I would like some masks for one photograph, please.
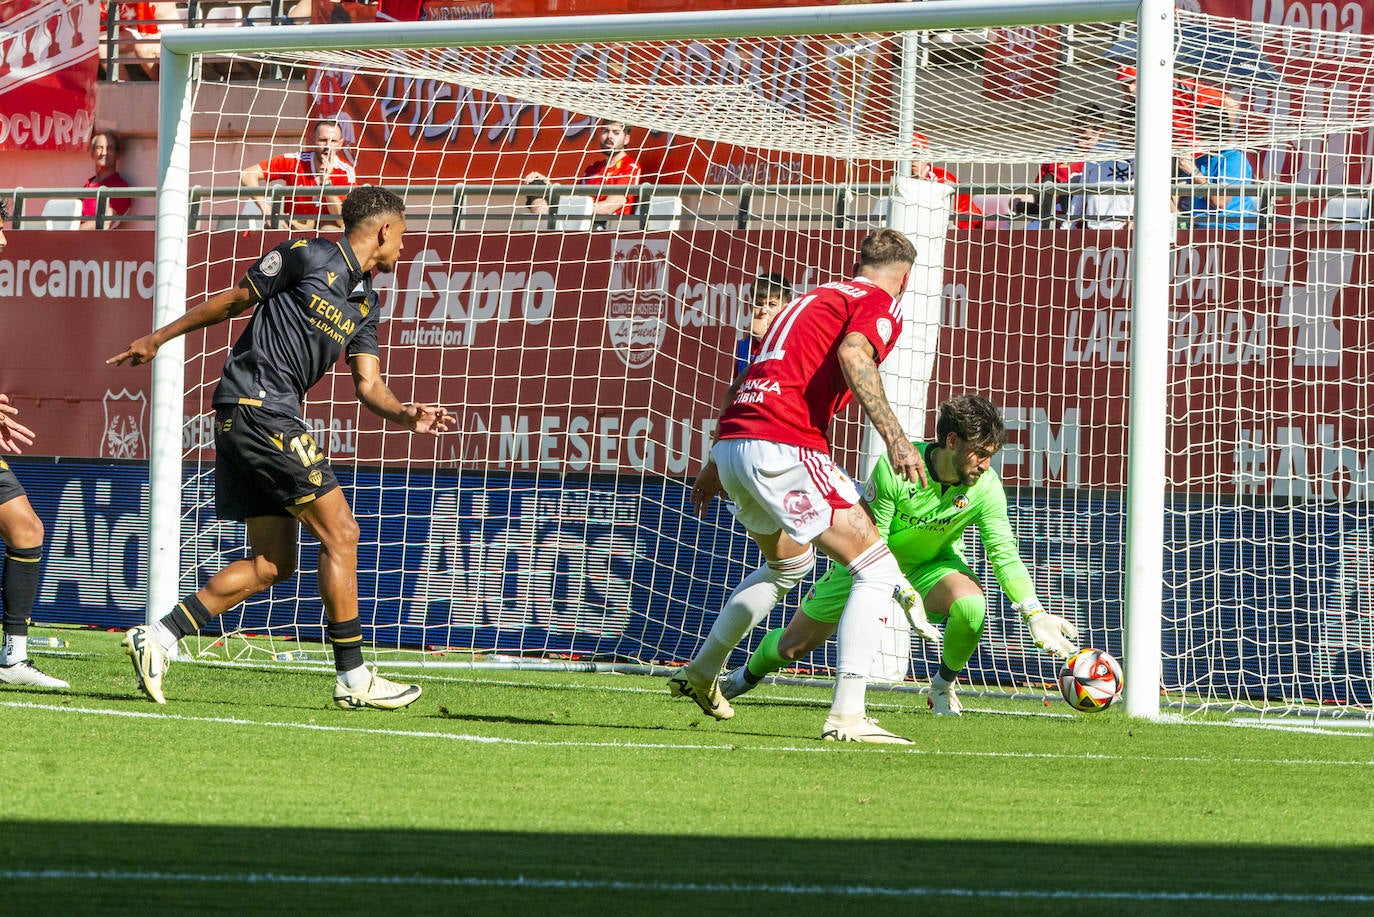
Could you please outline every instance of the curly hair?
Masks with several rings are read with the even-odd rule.
[[[357,227],[376,216],[383,215],[405,216],[405,204],[403,199],[395,193],[374,185],[366,185],[354,188],[345,199],[342,206],[342,215],[346,233],[350,233]]]

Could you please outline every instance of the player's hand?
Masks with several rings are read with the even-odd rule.
[[[706,510],[712,500],[723,491],[717,467],[713,461],[708,460],[701,470],[693,484],[690,495],[690,502],[697,516],[704,516]]]
[[[1038,648],[1064,658],[1068,658],[1078,651],[1077,641],[1078,631],[1076,626],[1061,616],[1049,613],[1035,599],[1022,605],[1019,609],[1023,616],[1032,640]]]
[[[447,431],[454,422],[453,416],[447,409],[442,406],[414,403],[405,405],[406,425],[415,432],[436,435]]]
[[[902,608],[913,631],[923,640],[937,649],[941,647],[942,635],[929,621],[919,594],[909,585],[903,584],[894,587],[893,598]]]
[[[8,395],[0,392],[0,452],[18,455],[22,453],[22,447],[33,445],[35,433],[17,420],[18,408],[11,403]]]
[[[119,365],[127,362],[132,366],[142,365],[151,361],[158,351],[160,345],[154,341],[152,335],[148,335],[133,341],[127,350],[106,360],[107,365]]]
[[[924,463],[919,453],[911,443],[904,438],[889,446],[888,457],[897,476],[913,483],[918,482],[923,486],[928,484]]]

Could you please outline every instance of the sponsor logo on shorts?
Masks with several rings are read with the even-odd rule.
[[[801,527],[815,521],[820,515],[814,506],[808,494],[802,491],[790,491],[783,498],[783,509],[790,516],[797,527]]]

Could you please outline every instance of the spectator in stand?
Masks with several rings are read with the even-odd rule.
[[[118,58],[125,64],[127,75],[139,75],[151,80],[159,79],[160,44],[159,35],[164,24],[175,23],[179,28],[186,21],[175,2],[155,2],[124,3],[115,5],[117,23],[109,38],[117,43]],[[108,6],[101,4],[101,23],[109,23]]]
[[[88,189],[105,187],[116,188],[129,187],[129,183],[117,170],[122,150],[122,142],[116,133],[110,130],[98,130],[91,136],[90,154],[96,173],[87,179],[83,187]],[[122,216],[128,212],[132,203],[131,198],[107,198],[103,216],[104,228],[116,228],[120,221],[111,216]],[[79,225],[80,229],[97,229],[97,198],[91,197],[82,199],[82,221]]]
[[[982,210],[970,194],[956,194],[953,200],[953,214],[963,219],[956,219],[955,225],[959,228],[968,229],[980,225],[982,221]],[[912,177],[957,187],[960,183],[957,175],[926,160],[914,160],[912,166]],[[915,135],[914,144],[916,148],[928,151],[930,147],[929,139],[919,132]]]
[[[1035,180],[1037,184],[1063,185],[1073,181],[1081,181],[1089,160],[1104,152],[1116,151],[1115,144],[1105,141],[1109,117],[1106,108],[1098,103],[1087,103],[1077,108],[1074,114],[1077,136],[1072,148],[1064,150],[1068,160],[1046,163],[1041,166]],[[1029,194],[1015,195],[1012,205],[1013,213],[1030,218],[1029,228],[1049,228],[1055,226],[1067,226],[1070,216],[1071,197],[1064,189]]]
[[[642,181],[642,169],[627,149],[634,130],[632,126],[618,121],[601,120],[597,133],[598,145],[604,159],[592,163],[583,173],[578,181],[582,184],[598,186],[596,190],[604,192],[606,185],[635,185]],[[612,215],[632,215],[634,211],[635,197],[629,194],[609,194],[601,193],[594,198],[594,213],[600,217]],[[548,213],[550,205],[548,198],[532,196],[527,199],[526,204],[530,212],[541,216]],[[541,172],[531,172],[522,179],[526,184],[545,184],[551,180]]]
[[[1173,83],[1172,122],[1174,144],[1191,147],[1196,146],[1198,139],[1197,128],[1199,115],[1210,110],[1221,109],[1227,118],[1234,120],[1240,112],[1240,103],[1223,89],[1189,78],[1176,78]],[[1126,96],[1124,116],[1134,123],[1138,84],[1137,70],[1134,66],[1118,66],[1117,78]],[[1192,157],[1182,156],[1176,160],[1176,171],[1181,179],[1195,180],[1199,173],[1199,168]]]
[[[1197,184],[1232,186],[1248,186],[1254,183],[1253,169],[1244,151],[1225,147],[1234,123],[1234,113],[1226,107],[1214,105],[1199,111],[1197,118],[1198,143],[1212,146],[1211,152],[1198,152],[1193,158],[1194,171],[1188,177],[1180,176]],[[1243,191],[1239,194],[1219,193],[1184,197],[1179,203],[1179,211],[1190,218],[1193,226],[1201,228],[1236,229],[1257,229],[1259,224],[1259,201],[1256,193]]]
[[[736,343],[736,375],[746,370],[760,349],[765,335],[774,317],[792,297],[793,291],[792,284],[784,275],[777,273],[762,273],[754,280],[751,289],[751,318],[748,335]]]
[[[342,158],[343,132],[336,120],[319,120],[313,124],[314,148],[292,154],[273,157],[242,170],[241,185],[246,188],[258,188],[275,181],[283,181],[295,188],[321,188],[325,186],[353,186],[356,181],[354,167]],[[285,198],[283,211],[290,229],[301,231],[342,229],[342,196],[326,195],[318,190],[312,194]],[[266,228],[278,228],[265,194],[253,197],[263,213]],[[335,219],[321,221],[320,214],[326,210]]]

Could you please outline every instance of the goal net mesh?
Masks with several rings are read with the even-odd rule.
[[[955,393],[981,392],[1003,409],[1010,439],[997,461],[1023,556],[1048,607],[1078,623],[1083,643],[1122,654],[1134,162],[1134,24],[1108,23],[918,32],[485,47],[243,53],[204,58],[194,92],[189,301],[231,286],[267,247],[313,230],[272,227],[303,190],[271,189],[267,223],[236,183],[254,162],[311,148],[317,119],[337,120],[359,179],[404,193],[410,229],[398,271],[382,278],[382,370],[400,399],[446,404],[460,428],[436,440],[383,426],[358,405],[344,365],[309,393],[306,419],[335,466],[361,526],[359,593],[365,632],[379,655],[427,664],[496,657],[652,664],[689,659],[733,585],[761,559],[720,501],[698,520],[685,499],[746,342],[752,289],[759,274],[782,274],[797,293],[852,274],[858,243],[870,228],[896,221],[919,245],[903,354],[884,368],[888,387],[912,438],[931,439],[935,406]],[[1370,39],[1178,12],[1173,112],[1178,228],[1170,265],[1169,373],[1168,410],[1166,520],[1163,683],[1166,703],[1287,710],[1370,710],[1374,556],[1367,510],[1369,345]],[[244,551],[243,527],[215,521],[210,399],[241,318],[188,342],[182,591]],[[198,650],[239,656],[288,651],[323,634],[313,543],[304,538],[299,576],[222,618]],[[965,675],[970,687],[1042,696],[1058,666],[1031,645],[971,530],[964,547],[989,596],[985,635]],[[628,187],[587,180],[587,167],[608,162],[601,123],[632,124],[627,150],[643,170]],[[867,471],[862,420],[852,409],[837,420],[832,437],[842,466]],[[908,674],[926,679],[940,660],[917,644]],[[775,627],[795,610],[803,586],[767,619]],[[828,672],[833,646],[806,660],[806,671]]]

